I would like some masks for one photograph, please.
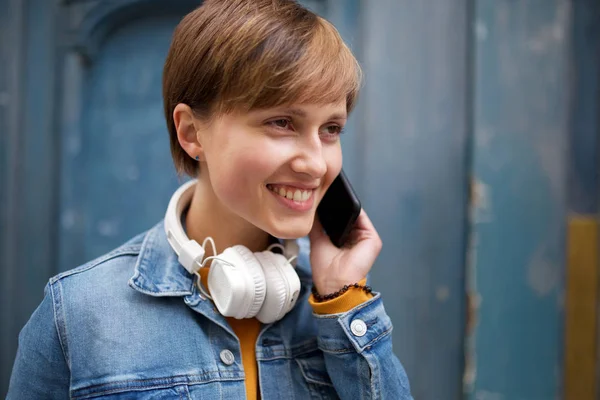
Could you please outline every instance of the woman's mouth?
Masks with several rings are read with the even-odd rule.
[[[304,211],[312,208],[314,189],[303,189],[287,185],[267,184],[267,188],[286,206],[295,210]]]
[[[313,194],[313,190],[304,190],[288,186],[280,185],[274,185],[268,184],[267,187],[268,189],[282,197],[298,202],[304,202],[308,200]]]

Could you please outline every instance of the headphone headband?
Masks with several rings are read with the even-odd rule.
[[[171,198],[166,212],[164,225],[167,238],[171,246],[179,258],[179,261],[190,274],[194,274],[198,269],[196,265],[201,263],[205,253],[204,249],[194,240],[190,240],[187,236],[182,226],[181,222],[182,214],[191,201],[197,180],[190,180],[177,189]]]
[[[210,257],[203,261],[205,253],[204,248],[194,240],[189,239],[182,225],[182,215],[192,200],[196,180],[190,180],[176,190],[171,199],[167,208],[164,223],[167,238],[181,265],[192,275],[196,274],[207,260],[213,260],[208,276],[208,284],[211,297],[220,313],[225,316],[240,318],[256,318],[263,323],[271,323],[281,318],[293,308],[300,293],[301,285],[299,278],[289,260],[297,257],[299,248],[295,240],[285,240],[282,247],[283,255],[273,253],[269,251],[253,253],[245,247],[240,245],[229,247],[220,254]],[[201,293],[206,295],[198,278],[196,282]]]
[[[181,220],[183,212],[189,205],[192,199],[197,179],[192,179],[181,186],[175,191],[171,198],[166,211],[164,225],[167,238],[171,246],[177,255],[179,261],[190,274],[195,274],[200,267],[205,253],[204,248],[194,240],[190,240],[186,234],[182,226]],[[298,245],[295,240],[284,240],[283,251],[286,258],[290,258],[297,255],[299,251]],[[294,259],[292,263],[294,267],[296,263]]]

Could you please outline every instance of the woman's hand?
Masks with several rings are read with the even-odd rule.
[[[354,284],[366,277],[380,252],[382,245],[381,239],[364,210],[362,210],[343,248],[337,248],[325,233],[316,215],[312,230],[309,234],[311,245],[310,257],[314,284],[318,293],[322,295],[333,293],[341,289],[344,285]]]

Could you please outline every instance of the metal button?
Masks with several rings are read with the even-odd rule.
[[[365,335],[367,331],[367,327],[364,321],[360,319],[356,319],[351,322],[350,328],[352,332],[355,336],[357,336],[361,337]]]
[[[220,358],[222,362],[226,365],[232,365],[235,361],[234,355],[233,354],[230,350],[226,349],[220,352]]]

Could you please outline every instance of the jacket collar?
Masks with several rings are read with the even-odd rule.
[[[194,285],[194,277],[179,263],[177,255],[170,245],[167,239],[163,219],[158,224],[149,230],[143,240],[133,274],[128,283],[134,289],[146,294],[157,297],[180,297],[192,295],[195,290]],[[311,280],[309,257],[310,244],[307,237],[298,240],[300,252],[296,269],[300,279],[304,284],[309,284]]]
[[[149,295],[158,297],[167,296],[188,296],[192,294],[194,282],[193,276],[187,272],[183,266],[179,263],[177,255],[171,247],[167,239],[164,226],[164,220],[162,220],[148,231],[142,243],[139,255],[134,270],[134,274],[129,281],[129,285],[133,288],[141,292]]]

